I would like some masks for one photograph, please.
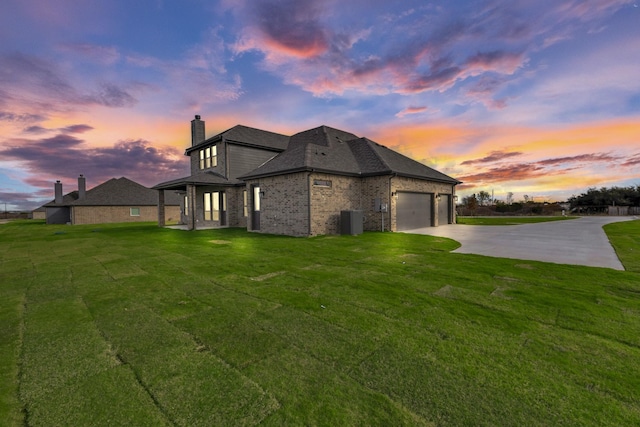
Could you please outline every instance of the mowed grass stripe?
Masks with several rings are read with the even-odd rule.
[[[22,407],[19,399],[18,388],[20,360],[22,348],[23,316],[25,295],[18,292],[2,292],[0,300],[0,420],[5,420],[7,425],[18,425],[23,421]]]
[[[121,367],[114,350],[96,328],[92,318],[84,303],[78,298],[70,299],[57,299],[32,304],[27,297],[25,317],[20,382],[20,395],[25,404],[25,421],[27,425],[83,425],[112,423],[116,424],[165,425],[168,421],[157,409],[150,398],[138,385],[135,378],[128,369]]]
[[[251,380],[214,355],[194,337],[175,327],[147,307],[134,302],[125,304],[114,301],[103,301],[99,304],[90,304],[97,323],[117,351],[120,359],[134,370],[141,383],[174,424],[181,425],[255,425],[278,407],[278,402]]]

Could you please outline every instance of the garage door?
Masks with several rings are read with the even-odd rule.
[[[441,194],[438,203],[438,225],[445,225],[450,223],[451,214],[451,202],[450,195]]]
[[[398,192],[398,196],[396,208],[396,227],[398,231],[408,230],[432,226],[431,212],[432,212],[432,194],[418,193]]]

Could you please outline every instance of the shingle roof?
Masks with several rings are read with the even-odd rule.
[[[242,125],[237,125],[201,142],[195,146],[190,147],[186,150],[186,154],[198,149],[206,146],[218,140],[224,139],[229,142],[264,148],[269,148],[278,151],[282,151],[286,149],[289,142],[289,137],[285,135],[249,127]]]
[[[154,190],[166,189],[180,189],[189,184],[202,185],[218,185],[225,186],[244,185],[243,181],[235,180],[229,180],[221,175],[211,171],[203,171],[187,177],[184,177],[160,183],[153,187]]]
[[[113,178],[89,190],[87,190],[83,199],[79,199],[78,191],[74,191],[64,195],[62,204],[56,204],[54,200],[42,206],[48,207],[61,206],[154,206],[158,204],[158,195],[157,191],[146,187],[124,177],[117,178]],[[180,205],[180,196],[171,192],[165,193],[165,205]]]
[[[360,138],[350,133],[325,126],[321,126],[292,136],[287,149],[255,170],[239,178],[246,179],[290,173],[301,171],[315,171],[346,175],[368,176],[396,174],[403,176],[440,181],[455,184],[459,181],[366,138]]]

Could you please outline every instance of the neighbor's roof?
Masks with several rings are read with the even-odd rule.
[[[305,171],[313,171],[344,175],[367,176],[389,175],[394,174],[421,179],[425,179],[454,184],[461,182],[390,149],[365,138],[360,138],[350,133],[325,126],[321,126],[292,136],[287,149],[255,170],[239,178],[248,179]]]
[[[64,195],[62,204],[56,204],[54,200],[44,205],[45,207],[66,206],[156,206],[158,203],[158,191],[146,187],[125,177],[117,178],[113,178],[86,191],[84,199],[79,199],[79,194],[77,190]],[[180,205],[180,196],[171,192],[165,193],[165,205]]]
[[[184,153],[188,154],[193,151],[209,145],[223,139],[228,142],[237,144],[257,147],[271,149],[275,151],[282,151],[286,149],[289,142],[289,137],[285,135],[249,127],[242,125],[237,125],[212,137],[194,146],[188,148]]]

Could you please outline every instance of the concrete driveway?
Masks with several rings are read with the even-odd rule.
[[[582,217],[577,219],[569,220],[506,226],[447,225],[403,231],[407,233],[422,234],[445,237],[458,241],[462,246],[453,252],[498,257],[600,267],[624,270],[602,227],[608,223],[631,220],[635,217]]]

